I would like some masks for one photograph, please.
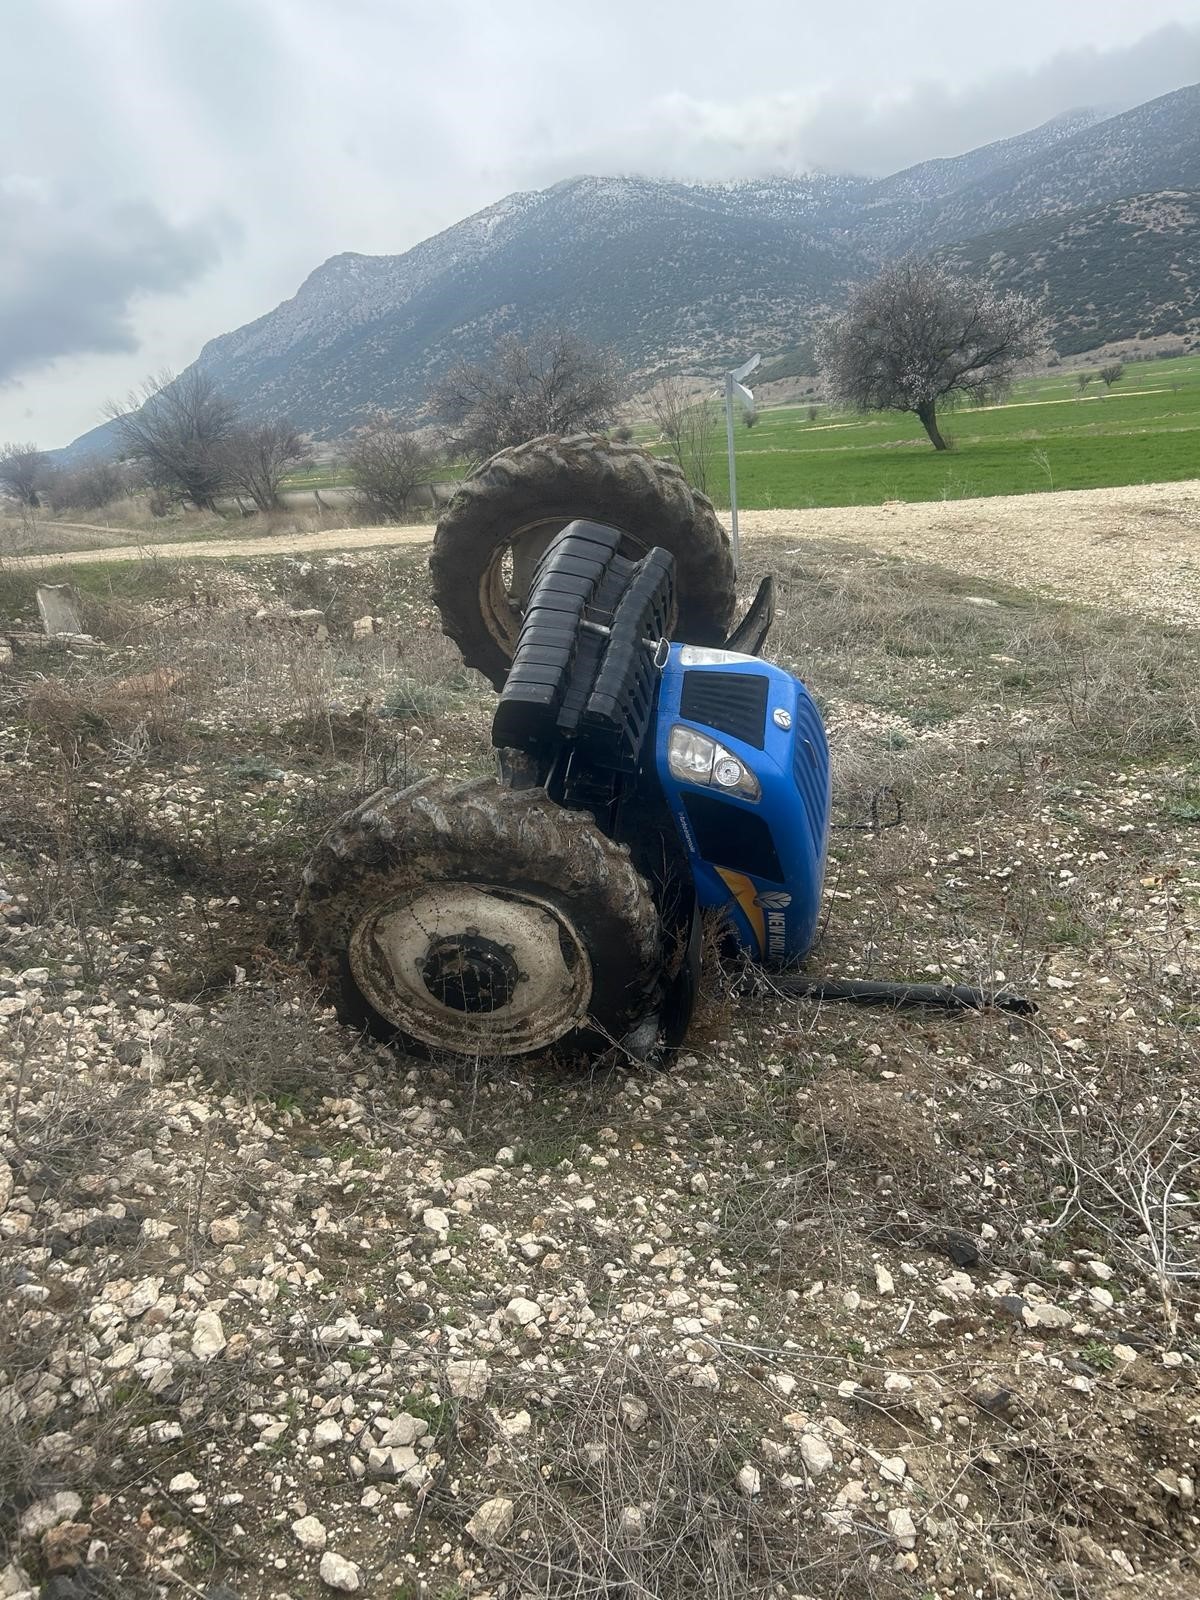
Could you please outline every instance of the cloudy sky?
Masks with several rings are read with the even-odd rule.
[[[600,6],[528,0],[4,0],[0,68],[0,438],[60,445],[99,420],[100,406],[157,370],[185,366],[208,338],[254,318],[291,295],[312,268],[337,251],[398,252],[512,190],[542,186],[580,172],[640,172],[689,178],[721,178],[814,168],[882,173],[1018,132],[1085,103],[1117,110],[1200,79],[1200,0],[1009,0],[986,6],[955,0],[858,0],[835,7],[799,0],[607,0]]]

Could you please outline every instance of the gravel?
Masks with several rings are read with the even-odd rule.
[[[914,503],[894,501],[877,506],[741,511],[739,521],[743,539],[835,540],[947,566],[954,570],[1097,605],[1134,611],[1166,621],[1200,626],[1200,479],[1173,483]],[[159,559],[239,558],[334,551],[357,551],[427,543],[433,536],[432,526],[335,529],[304,535],[204,541],[155,546]],[[89,549],[88,562],[128,560],[134,546]],[[61,556],[15,558],[10,565],[53,565]]]

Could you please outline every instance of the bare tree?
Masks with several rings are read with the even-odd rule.
[[[647,396],[648,412],[688,482],[703,493],[707,493],[709,447],[715,423],[715,406],[707,389],[697,394],[694,385],[682,376],[670,376],[657,382]]]
[[[413,431],[404,429],[393,415],[380,410],[355,433],[347,458],[347,466],[359,508],[369,515],[386,520],[402,520],[408,514],[411,498],[416,487],[429,479],[436,461],[435,452]]]
[[[486,363],[459,362],[433,392],[433,408],[449,429],[455,447],[475,460],[540,435],[603,428],[610,423],[620,396],[620,372],[612,352],[563,331],[538,333],[525,344],[513,334],[502,337]]]
[[[967,396],[980,403],[1004,393],[1017,371],[1046,348],[1046,323],[1039,308],[1025,296],[957,276],[930,262],[909,259],[894,263],[852,293],[846,313],[825,327],[819,345],[825,385],[830,399],[860,410],[902,410],[916,414],[936,450],[948,449],[937,423],[937,410]]]
[[[280,420],[255,424],[241,424],[234,427],[224,446],[225,473],[229,488],[236,494],[246,494],[260,511],[266,512],[277,508],[280,484],[286,473],[311,461],[311,451],[308,443],[288,421]]]
[[[1098,374],[1107,391],[1124,376],[1124,364],[1119,361],[1115,361],[1099,368]]]
[[[35,509],[39,507],[53,470],[50,458],[33,443],[7,443],[0,447],[0,487],[25,507]]]
[[[163,498],[188,499],[199,509],[214,510],[217,496],[228,487],[228,446],[237,425],[237,410],[205,373],[194,367],[175,379],[168,371],[146,381],[140,392],[131,393],[124,405],[111,401],[104,411],[114,421],[121,454],[140,467],[150,488]]]
[[[100,457],[91,457],[72,467],[63,468],[55,473],[46,492],[52,506],[56,512],[69,508],[87,511],[94,511],[129,493],[132,487],[130,470],[117,461]]]

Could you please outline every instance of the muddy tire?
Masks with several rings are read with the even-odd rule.
[[[516,1056],[549,1050],[565,1055],[592,1054],[623,1038],[655,1011],[662,979],[658,917],[649,891],[624,850],[601,834],[591,818],[556,806],[539,790],[508,790],[489,778],[459,785],[429,778],[402,790],[382,789],[345,816],[326,834],[306,869],[296,911],[300,950],[343,1022],[425,1053],[479,1057]]]
[[[729,539],[707,498],[690,487],[676,465],[655,458],[636,445],[612,442],[601,435],[547,436],[499,452],[467,478],[440,519],[431,558],[433,595],[445,634],[457,643],[465,663],[482,671],[498,689],[503,683],[519,631],[521,580],[554,532],[573,519],[587,519],[620,529],[624,537],[620,553],[637,559],[655,544],[670,551],[676,562],[677,618],[673,635],[690,643],[718,645],[727,637],[735,606],[735,580]]]

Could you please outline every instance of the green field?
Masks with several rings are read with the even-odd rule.
[[[812,421],[806,405],[764,409],[754,429],[736,429],[739,505],[748,508],[787,508],[881,503],[890,499],[918,501],[1171,481],[1200,475],[1200,356],[1128,364],[1123,379],[1108,392],[1096,378],[1081,397],[1073,369],[1021,380],[1003,404],[943,411],[941,429],[955,446],[948,452],[934,452],[915,416],[899,413],[860,414],[820,408]],[[718,417],[709,452],[708,490],[719,506],[729,504],[724,428]],[[345,468],[337,464],[306,469],[284,480],[288,489],[335,488],[349,484]],[[656,454],[667,453],[648,427],[634,434]],[[467,469],[462,462],[439,467],[438,479],[451,479]]]
[[[823,406],[811,422],[805,406],[764,410],[754,429],[736,428],[739,505],[756,508],[877,504],[889,499],[917,501],[1168,481],[1200,476],[1200,356],[1127,365],[1123,379],[1108,392],[1096,379],[1080,399],[1074,372],[1037,377],[1019,383],[1004,405],[944,412],[941,426],[955,444],[950,452],[935,452],[914,415],[836,413]],[[712,440],[708,489],[719,505],[729,503],[723,429]]]

